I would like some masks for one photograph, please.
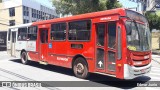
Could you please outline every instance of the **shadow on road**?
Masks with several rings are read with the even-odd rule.
[[[147,82],[152,78],[145,76],[138,77],[132,80],[123,80],[108,76],[106,76],[98,74],[93,74],[93,73],[85,80],[89,80],[89,82],[87,81],[84,82],[91,83],[92,83],[93,86],[93,82],[95,86],[93,87],[115,87],[123,89],[131,89],[137,87],[137,83],[141,83],[142,84]],[[42,65],[37,62],[30,61],[32,62],[28,65],[30,66],[42,69],[51,71],[67,75],[72,76],[74,76],[73,71],[70,69],[62,67],[50,65]],[[22,62],[18,59],[13,59],[15,60],[9,60],[16,63],[20,63]],[[88,84],[90,85],[92,84]],[[87,86],[89,87],[91,86]]]

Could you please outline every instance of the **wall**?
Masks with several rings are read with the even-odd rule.
[[[15,8],[15,16],[11,17],[9,15],[9,9],[8,8],[4,9],[3,8],[0,12],[0,30],[3,31],[1,30],[5,31],[4,30],[6,31],[8,29],[9,25],[9,20],[15,20],[15,24],[18,25],[19,24],[23,24],[23,20],[22,17],[23,15],[22,10],[22,6],[18,6],[16,7]]]

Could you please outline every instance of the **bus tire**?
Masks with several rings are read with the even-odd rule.
[[[73,64],[73,71],[76,77],[84,79],[88,77],[89,73],[88,71],[88,67],[86,62],[84,58],[80,57],[76,59]]]
[[[29,63],[27,54],[24,50],[21,54],[21,60],[22,64],[26,64],[25,65]]]

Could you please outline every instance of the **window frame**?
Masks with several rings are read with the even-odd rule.
[[[23,19],[23,24],[29,23],[29,20],[27,19]]]
[[[68,23],[66,22],[59,22],[57,23],[52,23],[51,26],[50,39],[50,41],[62,41],[61,42],[68,40],[67,39],[68,34],[67,36],[68,28]],[[57,40],[53,39],[53,40],[51,38],[52,29],[52,25],[56,25],[57,24],[65,24],[66,26],[65,25],[66,30],[64,30],[65,34],[65,39],[63,40]]]
[[[15,7],[11,7],[10,9],[9,7],[9,15],[10,17],[14,17],[15,15]]]
[[[14,20],[9,20],[9,26],[15,26],[16,25],[16,21]],[[12,23],[11,24],[11,22],[12,22]]]
[[[38,26],[29,26],[31,27],[27,27],[27,40],[29,37],[28,38],[29,32],[29,28],[34,27],[36,27],[37,32],[36,35],[37,35],[36,40],[30,40],[30,39],[26,41],[37,41],[38,37]]]
[[[92,20],[90,19],[82,19],[84,20],[80,20],[72,21],[68,22],[67,33],[67,38],[69,42],[87,42],[91,41],[92,31]],[[90,32],[89,40],[69,40],[69,23],[74,22],[79,22],[80,21],[90,21],[90,27],[89,34]]]
[[[18,28],[17,41],[27,41],[28,35],[28,27],[20,27]],[[18,39],[19,35],[19,29],[23,29],[21,28],[26,28],[27,30],[26,34],[25,32],[26,36],[26,39],[24,39],[26,40]]]
[[[110,21],[112,22],[108,22],[107,25],[107,44],[109,49],[114,50],[116,49],[117,45],[117,32],[118,28],[117,21]],[[115,44],[114,42],[115,46],[114,47],[110,47],[109,44],[109,35],[110,37],[109,32],[109,24],[113,24],[113,22],[116,26],[115,27],[115,35],[116,33],[115,38]]]
[[[23,6],[23,15],[25,16],[29,16],[29,7],[25,6]]]
[[[107,35],[105,33],[106,31],[105,30],[106,30],[107,26],[106,23],[98,23],[96,24],[96,30],[95,30],[96,31],[96,44],[98,47],[104,47],[105,46],[105,42],[104,41],[105,41],[105,36]],[[99,41],[99,36],[98,35],[100,35],[100,33],[97,32],[99,30],[98,25],[102,24],[101,25],[104,25],[104,37],[103,37],[103,45],[99,44],[100,41]],[[102,38],[101,39],[102,39]],[[99,42],[98,41],[99,41]]]

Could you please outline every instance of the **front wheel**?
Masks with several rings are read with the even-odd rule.
[[[73,65],[73,71],[76,77],[81,78],[83,79],[88,77],[89,73],[88,74],[88,69],[87,64],[84,58],[79,57],[79,58],[76,59]]]
[[[26,52],[22,52],[21,56],[21,60],[22,64],[28,64],[29,61],[28,60],[27,53]]]

